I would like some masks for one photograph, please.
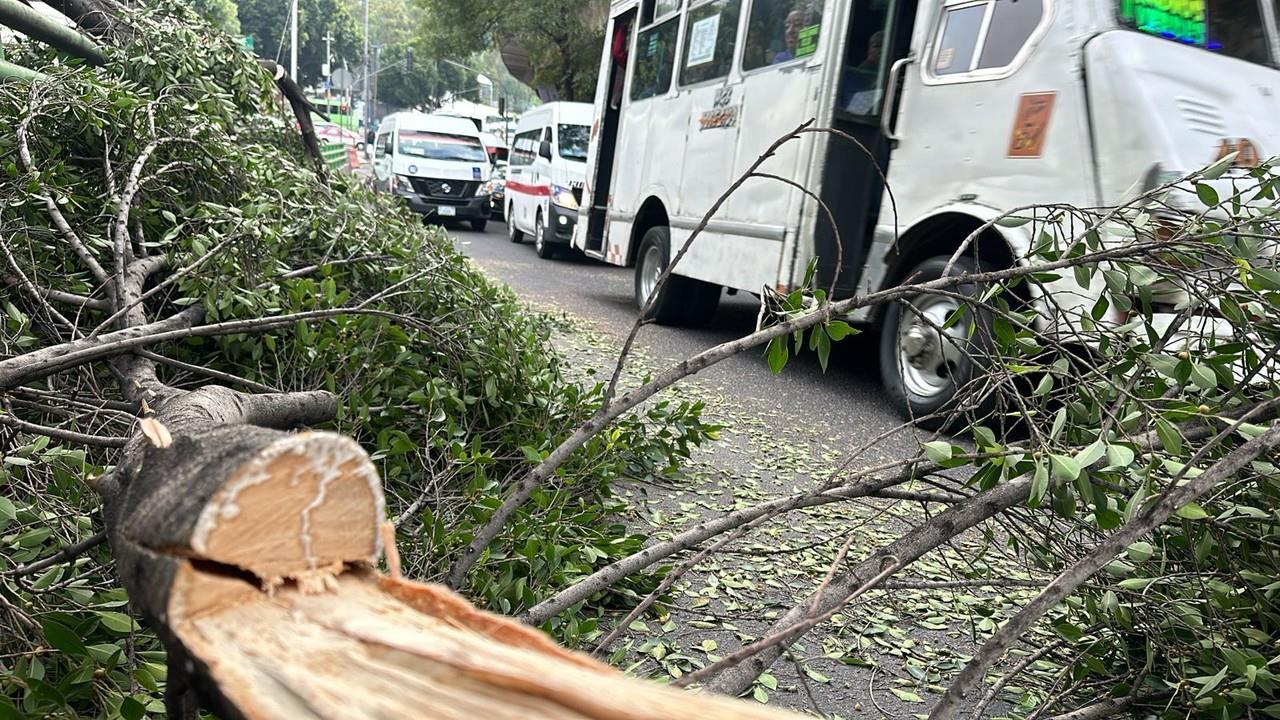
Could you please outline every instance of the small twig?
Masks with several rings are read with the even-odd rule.
[[[71,545],[63,547],[53,555],[31,563],[13,569],[4,573],[5,576],[19,578],[31,575],[58,564],[71,561],[91,549],[103,543],[107,537],[105,532],[100,532],[90,537]]]
[[[22,432],[46,436],[53,439],[85,445],[108,448],[123,448],[129,439],[123,437],[101,436],[82,433],[58,428],[50,427],[28,422],[9,414],[0,414],[0,424],[6,425]]]

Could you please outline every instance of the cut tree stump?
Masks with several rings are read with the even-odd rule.
[[[224,718],[543,718],[656,719],[780,718],[786,713],[727,698],[695,694],[632,678],[585,655],[562,649],[535,628],[477,609],[445,588],[384,576],[375,568],[382,551],[379,530],[385,514],[381,483],[366,454],[353,440],[328,432],[287,433],[248,425],[224,425],[205,431],[179,420],[172,445],[164,449],[136,439],[106,498],[109,533],[132,603],[159,632],[170,655],[171,712],[191,716],[190,688],[202,706]]]

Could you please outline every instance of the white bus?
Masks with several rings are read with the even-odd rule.
[[[1275,0],[614,0],[600,72],[586,189],[573,244],[589,256],[635,269],[636,301],[645,301],[673,249],[680,247],[716,199],[777,139],[808,119],[856,137],[873,152],[874,162],[852,143],[824,134],[808,134],[784,147],[760,169],[810,188],[831,207],[842,241],[841,268],[830,221],[802,191],[773,180],[751,179],[727,201],[693,245],[655,305],[657,322],[699,324],[714,312],[723,288],[759,292],[764,285],[784,291],[801,283],[808,263],[816,257],[822,287],[838,274],[837,297],[938,276],[958,244],[979,225],[1015,207],[1048,201],[1095,207],[1116,201],[1141,178],[1194,170],[1215,161],[1223,147],[1247,148],[1249,157],[1280,152],[1280,48]],[[955,301],[933,296],[914,300],[916,314],[893,305],[852,318],[881,326],[880,361],[885,388],[915,418],[945,407],[968,375],[963,358],[932,330],[955,309]],[[1029,228],[996,227],[985,234],[963,266],[1008,264],[1030,247]],[[896,218],[877,166],[886,174],[897,208]],[[1067,281],[1080,306],[1093,302]]]

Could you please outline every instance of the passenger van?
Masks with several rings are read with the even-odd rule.
[[[510,153],[506,189],[506,217],[510,241],[520,243],[528,235],[532,235],[537,256],[550,259],[560,248],[569,246],[582,196],[593,107],[587,103],[552,102],[527,111],[518,120]]]
[[[1117,204],[1129,189],[1205,167],[1235,147],[1239,164],[1280,153],[1280,41],[1275,0],[613,0],[602,54],[587,183],[572,244],[591,257],[635,269],[635,300],[642,307],[674,250],[682,246],[714,203],[777,139],[809,120],[859,141],[810,132],[782,147],[758,170],[807,188],[832,208],[832,220],[799,188],[774,179],[750,179],[730,196],[689,249],[654,305],[658,323],[703,323],[715,310],[723,289],[786,292],[802,284],[808,264],[816,258],[818,283],[845,297],[939,277],[952,254],[973,230],[1016,207],[1054,202],[1092,208]],[[954,298],[923,294],[902,305],[861,309],[852,319],[880,327],[880,372],[887,391],[911,418],[948,408],[972,370],[968,357],[936,330],[959,306]],[[958,266],[1007,266],[1030,248],[1032,228],[995,225]],[[1100,287],[1083,292],[1068,279],[1048,289],[1076,318],[1096,300]]]
[[[482,191],[491,174],[490,159],[482,140],[481,133],[471,121],[463,118],[408,112],[389,115],[380,123],[375,139],[373,162],[374,179],[380,188],[402,198],[411,210],[433,220],[467,220],[474,230],[482,232],[486,227],[489,215],[489,201]]]

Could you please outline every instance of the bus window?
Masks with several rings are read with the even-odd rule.
[[[689,9],[685,34],[686,42],[685,62],[682,66],[680,81],[682,86],[722,78],[729,73],[732,63],[738,26],[740,0],[710,0]]]
[[[665,93],[670,88],[673,71],[678,25],[678,17],[674,17],[638,32],[631,86],[631,100],[638,101]]]
[[[993,5],[990,25],[985,38],[978,68],[1002,68],[1010,65],[1029,39],[1040,22],[1043,15],[1043,0],[997,0]]]
[[[935,74],[943,75],[967,72],[973,69],[973,60],[983,22],[988,6],[984,3],[947,10],[942,27],[942,36],[934,60],[933,69]]]
[[[1253,63],[1274,65],[1266,35],[1266,23],[1257,0],[1185,0],[1175,3],[1168,0],[1119,0],[1119,15],[1122,23],[1137,30],[1175,41],[1193,45]]]
[[[946,9],[941,26],[941,38],[938,42],[931,68],[935,76],[955,75],[977,70],[997,71],[1010,65],[1026,45],[1044,17],[1044,0],[988,0],[984,3],[953,6]]]
[[[509,156],[509,165],[515,167],[533,164],[537,152],[538,146],[539,131],[535,130],[516,135]]]
[[[857,0],[852,14],[861,20],[850,29],[842,77],[839,109],[850,115],[870,118],[879,114],[881,101],[884,94],[884,77],[886,73],[890,42],[886,42],[886,35],[892,33],[890,3],[877,0]]]
[[[822,5],[814,0],[755,0],[751,5],[743,58],[743,69],[748,70],[783,63],[813,55],[817,48],[822,17]]]

